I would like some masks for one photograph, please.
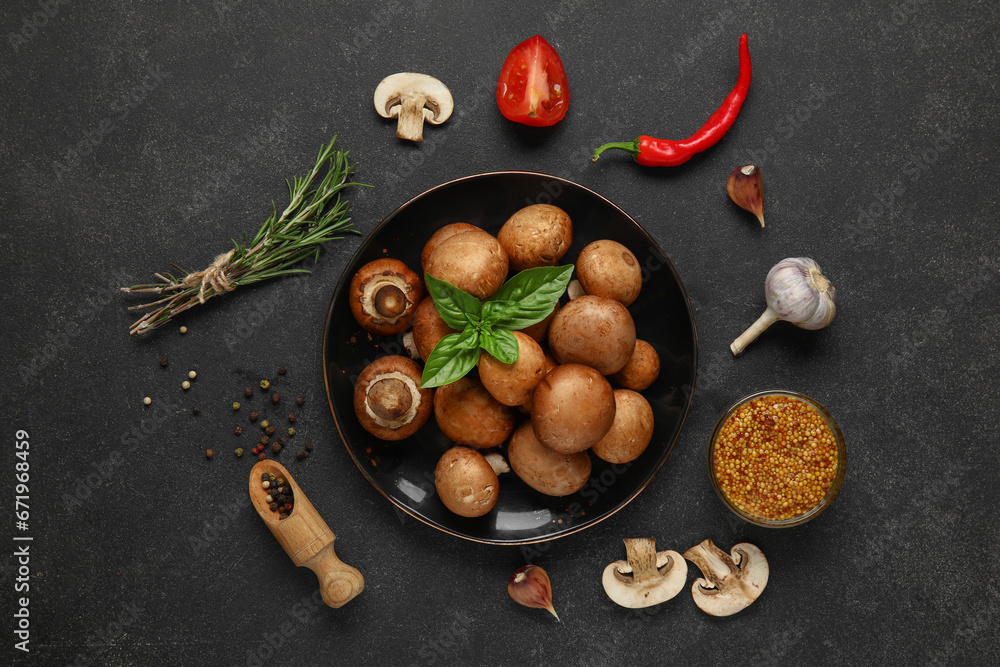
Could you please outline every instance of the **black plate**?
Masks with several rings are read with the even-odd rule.
[[[606,518],[625,506],[648,484],[670,454],[689,409],[695,380],[697,349],[693,314],[679,275],[654,240],[623,211],[600,195],[565,179],[532,172],[499,172],[476,175],[442,184],[414,198],[387,216],[357,251],[341,277],[330,303],[324,335],[324,372],[328,399],[340,434],[354,462],[379,492],[408,514],[445,532],[478,542],[512,544],[540,542],[577,532]],[[643,265],[644,284],[640,296],[630,308],[639,337],[650,342],[660,355],[662,370],[657,382],[643,393],[655,412],[655,429],[652,442],[642,456],[629,464],[612,466],[592,455],[593,475],[579,493],[561,498],[549,497],[532,490],[512,473],[502,475],[497,506],[486,516],[470,520],[450,513],[436,497],[432,474],[438,459],[453,443],[440,432],[433,419],[411,438],[395,443],[382,441],[368,434],[357,421],[353,408],[353,386],[360,372],[377,357],[405,353],[401,337],[372,337],[357,325],[349,310],[348,293],[351,277],[367,262],[387,256],[397,258],[419,271],[421,247],[437,228],[456,221],[474,224],[495,235],[513,212],[533,203],[551,203],[565,209],[574,225],[573,245],[563,261],[572,262],[587,243],[603,238],[616,240],[630,249]]]

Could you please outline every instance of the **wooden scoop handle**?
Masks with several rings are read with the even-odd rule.
[[[338,608],[344,605],[363,591],[365,582],[361,573],[355,568],[342,562],[335,553],[333,539],[313,556],[300,564],[310,569],[316,574],[319,580],[322,597],[325,603],[331,607]]]

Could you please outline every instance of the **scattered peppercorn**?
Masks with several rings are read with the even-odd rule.
[[[272,404],[277,404],[280,400],[280,395],[276,392],[271,395],[271,400]]]
[[[284,366],[279,366],[277,370],[278,374],[281,375],[285,375],[288,369]]]
[[[205,451],[205,455],[207,459],[212,459],[214,455],[214,453],[212,449],[208,449]]]
[[[295,401],[298,406],[302,406],[304,404],[305,400],[304,396],[302,395],[298,395],[295,400]]]
[[[147,406],[151,404],[152,403],[152,399],[148,396],[143,398],[143,404]]]
[[[196,372],[192,370],[193,371],[189,371],[188,376],[191,379],[196,379],[197,375],[197,373]]]
[[[305,450],[300,450],[296,452],[296,457],[298,460],[302,460],[308,457],[310,453]]]
[[[278,437],[278,441],[283,445],[287,444],[289,438],[285,435],[283,434]]]
[[[275,432],[275,427],[269,425],[265,430],[266,434],[269,436],[274,434]]]
[[[167,367],[169,362],[168,363],[168,359],[165,355],[159,359],[159,363],[161,367]]]
[[[250,398],[253,396],[253,388],[248,386],[244,388],[243,393],[245,397]]]
[[[295,435],[296,434],[296,430],[293,428],[289,428],[287,432],[290,437]]]
[[[262,452],[261,452],[258,457],[259,460],[262,461],[266,459],[266,454]]]
[[[190,388],[191,384],[189,381],[185,380],[186,381],[183,381],[181,385],[183,390],[187,390]]]
[[[265,445],[269,444],[270,440],[269,436],[265,435],[262,435],[260,439],[260,443],[261,445]]]
[[[272,452],[276,454],[280,453],[282,449],[282,444],[279,442],[274,442],[271,446]]]
[[[239,402],[234,402],[232,405],[232,409],[235,411],[237,411],[240,409],[241,405]]]
[[[266,390],[270,387],[270,383],[269,381],[265,379],[266,380],[261,380],[259,384],[262,390]]]
[[[252,411],[249,416],[249,419],[251,423],[252,423],[256,422],[259,416],[258,412],[254,411]]]
[[[186,326],[181,326],[179,330],[182,335],[187,333],[188,329]]]
[[[193,406],[192,409],[192,414],[197,417],[200,413],[200,407],[198,406]]]
[[[289,423],[294,423],[297,419],[295,414],[293,413],[289,413],[288,418]]]
[[[311,441],[307,441],[304,446],[306,451],[311,452],[313,451],[314,447],[313,443]]]
[[[266,429],[270,426],[269,421],[265,419],[266,420],[261,421],[260,426],[262,429]]]
[[[240,426],[236,426],[234,430],[234,434],[237,435],[241,435],[242,433],[242,429]]]
[[[244,454],[244,449],[242,448],[238,448],[234,451],[237,457],[242,457]]]

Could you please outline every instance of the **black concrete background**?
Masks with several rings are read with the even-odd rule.
[[[995,4],[910,0],[886,4],[745,2],[645,3],[413,3],[155,2],[95,3],[12,0],[0,8],[2,325],[3,506],[13,513],[16,430],[28,431],[30,444],[30,655],[14,651],[14,517],[2,519],[2,654],[21,664],[551,664],[588,665],[684,662],[768,664],[995,664],[1000,657],[1000,586],[994,582],[1000,544],[996,510],[998,287],[996,152],[999,7]],[[172,262],[199,269],[286,200],[282,179],[305,172],[320,144],[335,135],[360,163],[358,179],[376,186],[351,197],[362,232],[411,197],[450,178],[499,169],[529,169],[566,176],[611,198],[656,237],[680,271],[696,311],[701,359],[693,408],[675,451],[651,485],[617,516],[584,532],[534,549],[486,547],[445,535],[395,511],[353,468],[324,401],[320,349],[325,310],[339,273],[362,237],[331,243],[310,277],[241,290],[186,315],[186,337],[173,325],[144,338],[128,337],[131,300],[112,288],[149,279]],[[793,388],[819,399],[840,421],[850,454],[846,482],[832,509],[811,524],[779,532],[734,520],[713,493],[706,474],[705,441],[725,406],[763,388]],[[339,555],[365,573],[367,590],[343,609],[313,608],[314,576],[293,567],[246,500],[249,457],[233,458],[235,422],[229,406],[243,386],[289,366],[279,391],[308,394],[298,437],[318,443],[314,456],[302,464],[282,455],[336,533]],[[621,537],[646,536],[681,552],[709,536],[725,548],[744,540],[758,544],[771,562],[771,581],[759,602],[736,617],[716,620],[698,611],[687,593],[644,614],[616,607],[600,589],[601,568],[624,555]],[[570,79],[569,117],[550,131],[531,131],[503,120],[492,101],[496,75],[510,47],[539,32],[559,50]],[[836,322],[819,333],[777,324],[735,360],[727,344],[761,313],[766,270],[786,256],[811,256],[821,264],[840,296]],[[679,139],[703,124],[736,78],[737,39],[748,31],[755,78],[739,119],[722,143],[678,169],[642,169],[620,153],[589,163],[594,146],[646,133]],[[417,147],[395,140],[393,124],[375,116],[371,96],[381,77],[402,70],[431,73],[451,87],[459,113]],[[511,603],[505,589],[508,574],[528,560],[550,571],[561,621]],[[766,230],[728,201],[723,184],[731,168],[749,161],[764,166]],[[200,374],[189,393],[178,388],[189,368]]]

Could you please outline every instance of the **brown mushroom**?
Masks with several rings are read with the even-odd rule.
[[[420,358],[426,361],[436,345],[446,335],[457,332],[446,324],[438,312],[431,297],[427,296],[417,306],[414,310],[412,318],[412,325],[413,341]]]
[[[486,389],[481,381],[474,377],[467,376],[440,387],[436,390],[434,402],[434,412],[437,424],[446,436],[457,443],[483,449],[500,446],[513,432],[516,421],[514,410],[498,402]]]
[[[517,360],[511,364],[504,363],[487,352],[483,351],[478,362],[479,375],[485,388],[497,401],[507,406],[521,405],[529,399],[532,392],[545,375],[545,355],[539,344],[529,336],[516,330],[513,334],[518,343],[519,351]]]
[[[440,243],[446,239],[461,233],[469,231],[484,231],[475,225],[461,222],[448,224],[435,231],[425,244],[421,254],[421,261],[422,273],[426,271],[427,262],[430,256]]]
[[[556,368],[541,381],[533,393],[532,425],[535,435],[542,444],[555,452],[570,454],[585,450],[600,440],[610,429],[614,421],[615,405],[613,390],[605,378],[593,368],[579,364],[564,364]]]
[[[650,343],[637,338],[633,353],[626,365],[619,371],[608,377],[612,382],[622,387],[636,391],[641,391],[652,385],[658,377],[660,370],[660,362],[657,352]]]
[[[368,432],[380,439],[394,441],[410,436],[426,423],[433,410],[433,389],[423,389],[419,386],[422,370],[416,363],[407,357],[395,355],[379,358],[362,371],[354,387],[354,408],[360,423]]]
[[[374,104],[377,111],[382,118],[398,118],[396,137],[416,142],[423,142],[422,130],[424,121],[437,125],[446,121],[450,116],[454,108],[453,98],[447,87],[437,79],[425,74],[402,72],[387,77],[380,82],[374,94]]]
[[[351,311],[358,323],[367,331],[381,335],[394,335],[409,329],[413,312],[416,306],[424,297],[424,289],[420,278],[401,261],[390,258],[383,258],[364,265],[351,280],[349,300]]]
[[[576,272],[585,293],[616,300],[627,306],[633,303],[638,296],[642,286],[642,269],[636,257],[622,244],[609,240],[598,240],[589,244],[581,251],[576,264]]]
[[[545,375],[547,375],[559,365],[554,358],[547,352],[544,353],[545,365]],[[532,393],[525,402],[518,406],[518,410],[523,414],[530,414],[533,407],[533,399],[532,399],[534,391]]]
[[[549,332],[549,344],[555,358],[560,364],[579,363],[594,367],[604,376],[621,370],[632,356],[636,339],[634,322],[626,307],[617,301],[593,295],[587,295],[572,300],[559,311],[551,324]]]
[[[508,272],[508,259],[504,250],[493,236],[483,231],[469,231],[454,235],[442,241],[431,254],[426,264],[426,273],[440,280],[448,282],[480,299],[487,299],[504,283]]]
[[[542,344],[547,340],[548,332],[552,322],[559,310],[559,305],[557,304],[551,313],[546,318],[535,324],[520,330],[524,333],[534,339],[537,343]]]
[[[446,451],[440,458],[434,471],[437,494],[443,503],[451,512],[464,517],[478,517],[488,513],[497,502],[499,481],[496,473],[482,454],[475,450],[462,446],[456,446]]]
[[[558,453],[542,445],[535,436],[530,420],[518,426],[507,448],[509,463],[515,474],[529,486],[537,491],[550,496],[565,496],[579,491],[589,480],[592,466],[590,458],[586,451],[569,454]]]
[[[652,409],[647,400],[637,392],[626,389],[615,389],[614,394],[616,411],[613,425],[606,435],[593,446],[594,454],[607,462],[617,464],[629,462],[639,457],[646,449],[653,435],[654,417]]]
[[[535,267],[556,265],[572,245],[572,224],[569,215],[558,207],[545,204],[536,204],[521,209],[508,219],[501,229],[497,238],[501,245],[507,253],[513,270],[519,271]]]
[[[717,547],[710,538],[685,552],[684,557],[697,565],[705,577],[694,580],[692,587],[692,595],[697,606],[712,616],[729,616],[743,610],[755,601],[765,588],[769,577],[769,564],[759,548],[749,543],[736,544],[731,551],[731,556]]]

